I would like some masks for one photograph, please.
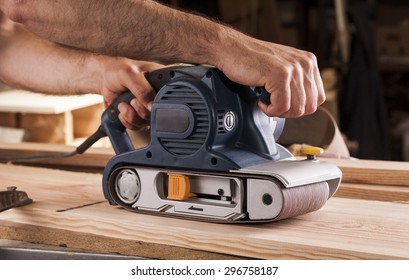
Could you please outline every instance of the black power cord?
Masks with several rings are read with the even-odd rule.
[[[96,132],[90,136],[72,152],[55,154],[50,155],[44,154],[28,156],[14,157],[10,157],[0,158],[0,163],[14,162],[29,161],[38,161],[48,159],[66,158],[74,156],[78,154],[82,154],[95,143],[100,139],[108,135],[102,129],[101,125]]]

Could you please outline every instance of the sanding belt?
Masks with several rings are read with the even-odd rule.
[[[133,212],[152,215],[163,216],[167,216],[177,218],[216,223],[231,223],[235,224],[246,223],[262,223],[276,221],[297,216],[318,210],[325,204],[329,197],[329,187],[327,182],[319,182],[310,184],[288,188],[282,187],[281,189],[283,197],[281,212],[276,217],[272,219],[248,221],[249,220],[222,220],[209,217],[199,217],[187,215],[143,210],[136,209],[126,205],[122,205],[122,207]],[[255,177],[263,179],[267,179],[269,178],[262,175],[258,176],[253,175],[250,177]],[[240,174],[239,172],[238,176],[245,177],[249,174]],[[259,203],[263,203],[261,199]]]

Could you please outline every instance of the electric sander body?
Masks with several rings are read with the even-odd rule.
[[[102,114],[102,130],[109,137],[116,154],[107,164],[103,176],[103,190],[105,198],[111,203],[136,212],[223,223],[243,223],[275,221],[307,213],[319,209],[337,191],[343,174],[336,166],[313,158],[297,161],[290,152],[276,142],[284,127],[285,119],[267,116],[257,107],[258,100],[269,103],[269,96],[266,91],[234,83],[216,68],[203,66],[174,66],[145,74],[156,94],[151,111],[150,144],[143,148],[135,149],[126,129],[118,119],[118,104],[135,98],[130,92],[120,95]]]

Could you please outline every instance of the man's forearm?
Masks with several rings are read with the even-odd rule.
[[[63,0],[59,1],[39,0],[34,1],[22,0],[0,0],[0,9],[6,13],[9,18],[22,23],[31,31],[54,42],[106,54],[117,55],[147,60],[157,60],[167,62],[182,62],[214,65],[220,69],[228,78],[238,83],[251,86],[263,86],[270,94],[271,105],[259,103],[260,107],[268,116],[295,117],[314,112],[318,106],[324,102],[325,96],[316,58],[312,53],[252,38],[234,30],[201,17],[171,9],[151,0]]]
[[[220,47],[224,27],[203,18],[168,8],[154,1],[142,0],[77,0],[55,1],[40,0],[36,1],[14,1],[0,0],[1,8],[11,19],[22,23],[31,31],[41,36],[62,44],[112,55],[126,56],[140,59],[173,62],[190,62],[215,64]],[[218,45],[218,52],[215,51],[214,45]]]
[[[96,81],[94,82],[96,74],[92,69],[99,67],[90,67],[93,62],[89,55],[80,51],[67,49],[39,38],[26,30],[20,26],[15,24],[6,26],[3,24],[0,31],[0,80],[14,87],[49,93],[70,94],[85,93],[97,90]]]

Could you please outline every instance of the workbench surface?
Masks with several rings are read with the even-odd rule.
[[[0,238],[25,241],[109,253],[118,253],[131,256],[166,259],[216,259],[239,258],[282,259],[409,259],[409,198],[404,191],[402,200],[395,202],[333,197],[324,207],[318,211],[297,217],[273,223],[253,225],[232,225],[214,224],[138,214],[130,212],[119,207],[110,206],[103,198],[101,183],[102,174],[74,172],[35,167],[26,167],[8,164],[0,166],[0,187],[17,186],[19,190],[24,191],[34,200],[33,204],[0,213]],[[341,185],[340,190],[348,187]]]

